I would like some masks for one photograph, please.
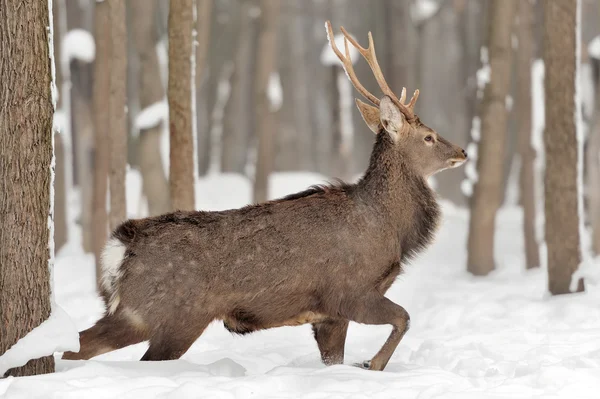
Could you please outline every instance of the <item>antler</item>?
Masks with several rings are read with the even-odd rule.
[[[348,41],[354,46],[368,63],[378,83],[384,94],[390,97],[394,103],[409,120],[415,119],[414,111],[414,107],[419,95],[419,90],[415,90],[413,96],[408,104],[404,104],[406,97],[406,88],[403,88],[400,99],[393,93],[386,81],[377,60],[374,43],[371,32],[368,32],[369,44],[369,48],[364,48],[354,39],[349,34],[342,26],[341,28],[344,38],[346,57],[343,57],[341,53],[336,47],[330,21],[326,21],[330,45],[333,50],[342,62],[349,77],[355,88],[375,105],[379,105],[379,100],[372,94],[367,91],[359,82],[354,72],[348,47]]]
[[[326,24],[329,42],[330,46],[342,63],[345,71],[353,85],[364,97],[374,104],[378,106],[380,102],[378,98],[367,90],[359,81],[354,71],[347,40],[344,38],[345,50],[345,58],[335,44],[335,39],[330,21],[327,21]]]

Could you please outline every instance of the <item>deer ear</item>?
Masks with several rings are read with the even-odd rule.
[[[393,137],[391,138],[397,139],[399,134],[406,123],[406,119],[400,110],[393,102],[389,96],[385,96],[381,99],[379,108],[380,114],[380,118],[381,124],[386,131]]]
[[[380,112],[378,108],[367,104],[358,99],[355,99],[356,104],[363,119],[369,128],[377,135],[381,129],[380,118]]]

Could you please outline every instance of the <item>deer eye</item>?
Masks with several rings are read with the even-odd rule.
[[[433,137],[430,135],[427,136],[423,139],[427,142],[431,142],[433,141]]]

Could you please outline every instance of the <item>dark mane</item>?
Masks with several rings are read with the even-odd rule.
[[[275,200],[273,202],[291,201],[311,196],[313,195],[326,194],[334,191],[349,192],[354,188],[354,185],[345,182],[340,179],[334,179],[334,182],[330,182],[323,184],[312,185],[306,190],[295,193],[290,194]]]

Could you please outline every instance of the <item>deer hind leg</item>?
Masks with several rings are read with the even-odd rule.
[[[178,323],[170,323],[168,329],[159,331],[150,338],[149,347],[147,351],[142,357],[141,361],[153,361],[174,360],[180,358],[200,336],[213,319],[205,317],[186,324]]]
[[[393,328],[388,338],[377,354],[369,361],[362,362],[359,366],[372,370],[383,370],[403,337],[408,330],[410,325],[410,317],[407,311],[401,306],[396,304],[379,293],[373,293],[365,298],[362,303],[351,309],[345,309],[349,319],[356,322],[364,324],[379,325],[390,324]]]
[[[112,315],[106,315],[95,323],[96,324],[90,328],[80,332],[80,348],[79,352],[65,352],[62,358],[69,360],[84,360],[131,345],[139,343],[148,339],[146,332],[128,318],[122,314],[116,314]]]
[[[312,324],[313,331],[321,356],[323,363],[328,366],[336,364],[342,364],[344,360],[344,353],[346,336],[349,322],[348,320],[332,319],[327,319],[321,322]]]

